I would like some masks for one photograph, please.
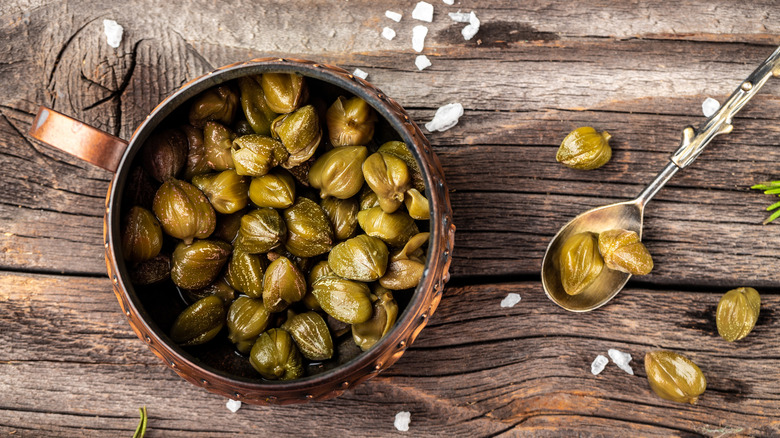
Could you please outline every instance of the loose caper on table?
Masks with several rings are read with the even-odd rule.
[[[295,74],[267,73],[220,84],[191,99],[185,113],[168,117],[145,143],[124,197],[133,201],[122,222],[122,252],[142,301],[160,293],[178,304],[176,320],[161,322],[174,342],[192,349],[221,342],[245,357],[259,378],[289,380],[347,361],[353,351],[368,350],[390,331],[425,269],[428,238],[429,205],[419,166],[405,143],[393,140],[379,144],[374,137],[377,113],[360,97],[327,95],[316,86],[317,82]],[[158,286],[153,293],[144,288],[150,284]],[[154,199],[144,199],[151,190]]]

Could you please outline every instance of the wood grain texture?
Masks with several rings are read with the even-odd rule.
[[[780,334],[775,310],[780,304],[780,296],[764,295],[758,325],[746,339],[731,345],[717,336],[713,314],[721,290],[706,293],[628,288],[611,305],[587,315],[564,312],[545,298],[538,281],[448,288],[439,309],[416,342],[393,368],[337,399],[306,406],[270,407],[244,406],[238,414],[230,414],[223,405],[226,400],[188,384],[165,367],[130,330],[114,299],[108,279],[6,273],[0,279],[0,293],[6,317],[1,320],[0,354],[0,433],[44,433],[48,436],[126,434],[136,426],[137,406],[148,406],[150,436],[233,436],[243,433],[285,434],[329,436],[394,436],[393,418],[399,410],[411,411],[413,436],[440,436],[443,431],[460,436],[533,433],[543,436],[566,436],[583,432],[611,435],[617,431],[645,436],[693,435],[732,436],[718,431],[732,430],[743,436],[770,436],[780,433],[780,391],[777,387],[780,351],[775,341]],[[659,400],[648,387],[642,363],[645,352],[665,348],[685,354],[699,365],[708,379],[708,389],[695,407]],[[610,363],[600,376],[590,375],[590,362],[611,347],[632,354],[633,377]],[[509,293],[519,293],[523,298],[514,308],[501,308],[500,301]]]
[[[289,0],[216,2],[138,0],[112,5],[92,0],[13,0],[0,2],[0,347],[0,433],[21,436],[130,436],[137,423],[137,407],[147,404],[150,414],[150,436],[234,436],[244,434],[323,436],[396,436],[393,419],[398,410],[412,411],[412,436],[780,436],[780,359],[776,315],[780,286],[776,268],[777,228],[760,225],[773,198],[747,189],[757,181],[780,178],[780,81],[771,81],[736,119],[734,133],[716,140],[691,167],[679,173],[646,209],[644,240],[657,262],[652,274],[632,283],[612,304],[587,315],[565,314],[545,298],[537,279],[541,258],[551,236],[569,219],[587,208],[635,197],[667,162],[685,125],[701,122],[701,101],[709,95],[723,101],[738,83],[780,43],[780,10],[774,0],[735,3],[726,0],[661,2],[462,0],[452,7],[437,1],[424,52],[434,65],[420,73],[413,64],[411,11],[418,0],[376,1]],[[333,401],[293,407],[245,407],[237,414],[228,413],[223,400],[190,385],[165,368],[132,333],[110,291],[101,243],[103,202],[112,174],[29,139],[25,134],[40,103],[126,139],[155,105],[185,82],[224,64],[269,55],[302,57],[368,71],[369,80],[403,105],[421,126],[441,104],[460,101],[467,110],[456,129],[427,135],[444,166],[458,228],[452,271],[456,287],[448,287],[438,312],[406,355],[387,372]],[[661,401],[648,389],[642,365],[643,354],[658,347],[685,353],[703,368],[710,387],[696,407]],[[744,341],[729,345],[716,336],[713,315],[720,293],[742,284],[758,287],[765,301],[756,330]],[[586,124],[612,133],[613,160],[592,173],[566,169],[553,160],[561,139],[572,129]],[[635,377],[610,366],[598,377],[589,374],[590,361],[610,347],[632,353]],[[475,11],[483,24],[475,40],[463,41],[459,25],[445,15],[458,10]],[[115,19],[126,29],[119,49],[106,46],[102,19]],[[511,291],[524,297],[513,309],[500,308],[499,301]],[[386,8],[405,13],[399,24],[383,17]],[[399,32],[392,42],[378,36],[385,25]]]

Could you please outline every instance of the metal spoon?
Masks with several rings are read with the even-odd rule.
[[[733,128],[731,123],[734,116],[759,90],[771,76],[780,76],[780,47],[778,47],[732,94],[719,110],[696,129],[690,126],[684,128],[680,148],[671,156],[671,161],[636,199],[600,207],[588,211],[576,217],[560,229],[550,243],[542,261],[542,283],[546,294],[555,303],[569,311],[582,312],[593,310],[607,303],[624,287],[631,275],[605,268],[595,281],[581,293],[573,296],[566,293],[560,281],[558,261],[561,247],[570,236],[582,232],[598,233],[612,229],[620,228],[635,231],[641,239],[644,207],[678,170],[684,168],[693,162],[716,135],[730,133]]]

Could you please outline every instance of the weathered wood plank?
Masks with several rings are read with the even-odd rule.
[[[608,434],[620,429],[647,436],[699,434],[718,437],[718,430],[737,430],[744,435],[771,435],[780,433],[780,391],[775,383],[780,354],[775,341],[779,334],[774,310],[780,303],[780,295],[763,294],[761,316],[755,330],[745,339],[731,345],[717,336],[713,312],[722,289],[708,293],[628,288],[608,306],[587,314],[566,313],[545,298],[537,281],[447,288],[439,309],[417,341],[393,368],[335,400],[303,406],[265,408],[246,406],[234,416],[224,408],[224,400],[192,386],[168,370],[130,331],[105,279],[7,274],[0,277],[0,295],[11,318],[3,318],[0,345],[0,389],[5,396],[0,404],[0,431],[40,430],[50,436],[64,436],[76,429],[86,437],[134,429],[139,405],[149,407],[151,436],[228,436],[260,430],[273,434],[289,433],[354,436],[386,436],[395,433],[392,423],[396,411],[412,411],[411,433],[417,436],[439,436],[444,432],[461,436],[484,436],[501,432],[558,436],[577,433]],[[696,362],[707,375],[708,389],[695,407],[659,400],[648,388],[642,363],[644,353],[661,348],[682,352]],[[633,354],[634,377],[610,364],[600,376],[590,375],[590,362],[611,347]],[[510,292],[519,293],[523,300],[509,310],[498,303]]]

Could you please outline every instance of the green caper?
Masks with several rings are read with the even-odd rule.
[[[321,200],[320,205],[328,217],[334,230],[334,237],[338,240],[344,240],[353,236],[357,229],[357,214],[359,210],[359,206],[357,200],[353,198],[345,199],[344,200],[332,197],[328,197]]]
[[[180,180],[171,179],[163,183],[158,190],[153,201],[153,210],[163,229],[166,233],[187,243],[191,243],[194,238],[204,239],[211,235],[216,225],[216,216],[214,210],[206,197],[199,189],[188,183]]]
[[[377,237],[381,239],[391,246],[402,246],[406,244],[410,238],[419,232],[416,224],[412,218],[404,211],[397,211],[393,213],[385,213],[381,207],[374,207],[367,210],[363,210],[358,213],[358,221],[361,228],[370,236]]]
[[[252,298],[260,298],[262,295],[262,284],[264,273],[265,263],[263,257],[238,250],[234,251],[228,264],[227,277],[232,287]]]
[[[235,138],[235,134],[228,128],[218,123],[209,121],[205,124],[203,134],[205,155],[205,159],[210,168],[219,171],[231,169],[235,167],[231,152],[233,139]]]
[[[327,314],[340,321],[350,324],[354,324],[367,321],[372,316],[372,306],[369,298],[370,290],[365,283],[346,279],[335,276],[325,276],[316,280],[312,286],[312,292],[322,308]]]
[[[430,220],[430,209],[428,199],[421,194],[416,188],[412,188],[406,191],[404,198],[404,202],[411,217],[418,220]]]
[[[566,240],[562,246],[559,259],[560,277],[565,292],[570,295],[576,295],[583,292],[589,285],[593,283],[603,269],[604,261],[599,253],[597,239],[593,234],[585,232],[573,235]]]
[[[367,210],[371,208],[380,206],[378,197],[376,193],[368,186],[365,184],[360,193],[360,210]]]
[[[237,109],[239,101],[239,97],[236,91],[230,85],[219,85],[203,92],[196,97],[190,108],[189,116],[189,120],[192,125],[198,127],[203,127],[207,121],[218,121],[227,125],[231,124]]]
[[[272,123],[271,132],[273,137],[281,142],[289,153],[289,157],[282,165],[286,168],[294,167],[310,159],[319,145],[322,137],[322,132],[316,111],[313,106],[308,105],[298,109],[291,113],[278,116]]]
[[[184,170],[181,178],[187,180],[191,180],[193,176],[210,172],[211,168],[208,163],[206,156],[206,149],[203,134],[203,130],[187,124],[180,127],[187,139],[188,151]]]
[[[428,240],[429,233],[419,233],[410,239],[409,241],[402,249],[395,252],[391,255],[387,270],[383,277],[379,279],[380,286],[392,290],[402,290],[416,287],[421,279],[425,269],[426,260],[421,248]]]
[[[283,215],[288,231],[288,235],[285,247],[292,254],[301,257],[313,257],[325,253],[331,249],[333,242],[333,231],[329,219],[319,205],[307,198],[299,197],[292,206],[284,210]]]
[[[145,142],[141,152],[142,164],[150,176],[160,182],[163,182],[176,177],[185,166],[189,147],[187,138],[183,132],[175,128],[168,128],[153,132]]]
[[[321,197],[333,196],[340,199],[347,199],[358,193],[363,186],[364,178],[362,167],[367,155],[367,148],[363,146],[346,146],[332,149],[324,154],[315,161],[309,172],[308,180],[311,186],[321,190]]]
[[[611,269],[635,275],[646,275],[653,269],[653,261],[651,256],[640,240],[636,232],[622,229],[613,229],[599,234],[598,241],[598,248],[606,266]]]
[[[593,169],[600,167],[607,163],[611,159],[612,152],[609,142],[611,135],[605,131],[598,133],[593,127],[582,127],[574,130],[565,137],[556,155],[556,160],[561,163],[570,168],[586,170]]]
[[[272,168],[284,162],[289,155],[283,145],[270,137],[259,135],[245,135],[234,140],[231,151],[236,171],[239,175],[260,176],[267,174]]]
[[[239,296],[231,305],[227,314],[227,323],[230,341],[234,343],[239,351],[243,353],[248,353],[258,337],[268,326],[270,322],[270,314],[260,299],[255,299],[245,296]]]
[[[284,329],[270,329],[260,335],[251,350],[249,359],[252,366],[264,377],[268,379],[292,380],[302,377],[304,373],[301,355],[296,347],[292,338]]]
[[[199,175],[192,178],[192,184],[199,188],[207,197],[213,207],[218,213],[227,214],[234,213],[246,207],[248,200],[248,196],[249,182],[247,178],[239,176],[234,170],[227,170],[219,173]]]
[[[238,84],[241,92],[240,103],[245,116],[254,133],[262,135],[270,135],[271,131],[270,127],[272,121],[277,115],[268,105],[265,99],[263,91],[260,85],[260,76],[238,78]]]
[[[311,290],[311,286],[319,278],[331,275],[335,275],[329,266],[327,260],[322,260],[312,267],[307,278],[307,284],[310,286],[302,301],[306,308],[312,310],[321,310],[319,303]]]
[[[365,145],[372,139],[374,132],[374,125],[377,119],[376,115],[371,107],[362,99],[358,97],[347,98],[340,96],[327,111],[325,118],[327,123],[330,141],[335,147],[346,146]]]
[[[124,224],[121,235],[122,237],[122,252],[126,261],[132,263],[141,262],[153,258],[158,255],[162,247],[162,243],[163,237],[161,228],[159,223],[152,212],[142,207],[135,206],[131,208],[124,219]]]
[[[386,213],[392,213],[400,207],[404,199],[404,192],[410,188],[411,184],[411,180],[408,167],[403,160],[393,155],[377,152],[366,158],[362,166],[363,175],[367,184],[378,196],[380,206]]]
[[[404,142],[398,141],[390,141],[383,144],[378,150],[378,152],[393,155],[403,160],[406,164],[410,173],[412,181],[412,187],[416,189],[419,193],[425,193],[425,187],[419,165],[408,147]]]
[[[290,113],[303,104],[308,99],[308,92],[305,80],[303,76],[292,73],[264,73],[261,78],[261,84],[265,99],[270,109],[277,113],[282,114]]]
[[[287,171],[280,169],[275,169],[265,175],[252,178],[248,195],[254,204],[260,207],[269,207],[281,209],[287,208],[291,206],[295,199],[295,182],[292,176]]]
[[[311,311],[289,317],[281,327],[292,336],[301,354],[308,359],[318,361],[330,359],[333,355],[333,342],[327,325],[323,318],[315,312]]]
[[[373,312],[371,318],[365,322],[352,325],[352,333],[355,343],[364,351],[369,349],[388,333],[396,321],[398,310],[398,306],[392,294],[388,289],[377,295],[377,299],[373,303]]]
[[[284,221],[277,211],[271,208],[261,208],[252,211],[241,218],[241,224],[236,243],[236,248],[242,251],[254,254],[264,253],[282,244],[287,234],[287,227]]]
[[[384,242],[378,238],[362,234],[338,244],[329,252],[328,263],[331,269],[339,276],[343,278],[367,282],[375,281],[384,275],[387,267],[389,252]]]
[[[746,337],[753,329],[758,319],[761,303],[760,295],[756,289],[748,287],[741,287],[729,291],[720,298],[716,313],[716,321],[718,331],[721,337],[727,341],[732,342]]]
[[[263,301],[267,309],[271,312],[278,312],[283,310],[293,303],[300,301],[306,293],[306,282],[300,270],[286,257],[279,257],[268,266],[263,279]]]
[[[230,244],[216,240],[201,240],[188,244],[182,242],[175,249],[172,258],[171,280],[178,286],[185,289],[199,289],[207,286],[214,281],[227,261],[232,249]]]
[[[669,351],[660,350],[647,353],[645,357],[645,369],[650,387],[661,398],[677,402],[695,404],[699,396],[706,390],[706,378],[697,365],[682,355]]]
[[[184,310],[177,318],[173,324],[170,334],[171,339],[178,344],[184,346],[192,346],[204,344],[214,338],[221,330],[225,323],[225,310],[223,302],[220,298],[212,295],[199,300]]]

